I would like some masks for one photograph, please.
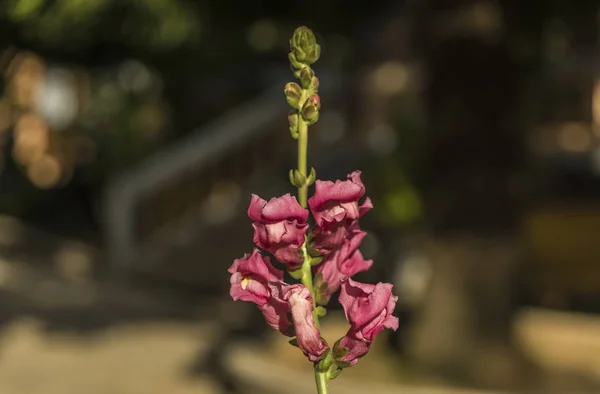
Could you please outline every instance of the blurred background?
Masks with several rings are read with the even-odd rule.
[[[286,178],[296,159],[295,144],[288,132],[283,85],[293,79],[287,61],[288,41],[297,25],[307,25],[315,31],[324,50],[315,70],[322,82],[320,121],[310,131],[309,161],[321,179],[338,179],[359,168],[375,207],[361,223],[369,233],[361,249],[376,265],[361,280],[394,282],[401,329],[380,335],[371,354],[331,383],[332,391],[418,394],[599,393],[600,385],[600,5],[597,1],[535,0],[395,0],[305,2],[209,0],[3,0],[0,9],[0,392],[9,394],[302,393],[314,391],[310,364],[278,334],[268,330],[254,306],[230,301],[227,267],[252,248],[250,220],[245,215],[251,191],[266,198],[293,191]],[[338,307],[334,306],[323,326],[324,336],[332,342],[348,329]]]

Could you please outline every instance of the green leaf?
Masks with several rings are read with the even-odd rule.
[[[295,337],[291,339],[287,342],[293,346],[298,347],[300,346],[298,345],[296,337]]]
[[[348,353],[348,349],[344,347],[339,345],[339,340],[334,346],[333,350],[333,354],[335,359],[338,360],[344,357]]]
[[[320,286],[323,282],[323,274],[320,272],[314,276],[314,278],[313,282],[316,287]]]
[[[302,268],[299,269],[291,271],[288,271],[289,273],[294,279],[301,280],[303,276],[303,273]]]
[[[329,284],[326,282],[324,282],[318,285],[320,286],[317,287],[317,291],[322,294],[325,294],[327,290],[327,286]]]
[[[312,248],[314,247],[309,246],[307,250],[308,250],[309,255],[312,257],[318,257],[320,256],[320,252],[316,249]]]
[[[315,300],[317,304],[322,305],[326,305],[328,302],[327,298],[321,293],[317,293],[315,296]]]
[[[310,260],[310,265],[313,266],[317,265],[321,263],[323,259],[324,258],[320,256],[318,257],[312,257]]]
[[[316,170],[312,166],[309,174],[307,178],[307,185],[309,186],[313,184],[315,182],[316,178]]]
[[[351,366],[351,363],[349,362],[336,361],[336,364],[339,369],[347,368]]]

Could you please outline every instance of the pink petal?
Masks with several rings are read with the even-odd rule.
[[[312,313],[313,309],[312,299],[306,286],[298,284],[290,286],[287,290],[284,297],[289,303],[298,346],[308,358],[312,362],[316,362],[322,358],[327,346],[321,338],[319,330],[315,327]]]
[[[393,328],[395,323],[387,317],[393,313],[397,299],[392,293],[392,285],[385,283],[378,283],[377,285],[365,284],[349,279],[342,284],[342,289],[339,298],[339,300],[343,307],[346,317],[354,331],[360,332],[365,339],[372,340],[374,336],[381,330],[379,326],[386,324]]]
[[[296,220],[300,223],[306,223],[308,216],[308,210],[301,207],[296,198],[288,193],[279,198],[272,198],[264,207],[262,213],[263,220],[274,222],[285,220]]]

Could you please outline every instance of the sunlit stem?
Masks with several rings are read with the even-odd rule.
[[[298,124],[298,170],[301,175],[307,176],[307,156],[308,134],[308,127],[305,121],[300,117]],[[308,185],[304,184],[304,185],[298,188],[298,192],[299,202],[302,207],[305,208],[307,207],[307,197]]]
[[[329,392],[328,381],[326,372],[319,372],[316,367],[315,370],[315,380],[318,394],[328,394]]]
[[[313,318],[315,327],[320,328],[319,318],[316,309],[316,296],[313,284],[313,279],[311,267],[311,257],[307,249],[307,242],[306,240],[302,247],[302,252],[304,259],[302,267],[302,277],[301,282],[308,288],[313,300]],[[318,394],[329,394],[327,372],[320,372],[317,367],[318,363],[314,363],[314,372],[317,389]],[[304,124],[304,134],[306,134],[306,124]],[[306,165],[306,161],[304,161],[304,165]],[[306,186],[305,188],[305,194],[306,192]],[[304,200],[305,204],[306,200]]]

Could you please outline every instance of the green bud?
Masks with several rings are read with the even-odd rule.
[[[295,54],[291,51],[288,56],[291,66],[292,70],[297,77],[299,77],[299,70],[306,66],[305,65],[297,60]]]
[[[310,29],[304,26],[301,26],[296,29],[290,41],[290,48],[296,59],[298,61],[309,65],[314,63],[320,58],[320,45],[317,44],[314,34]]]
[[[314,72],[311,68],[307,66],[308,67],[304,67],[300,70],[299,77],[301,84],[304,89],[309,89],[311,85],[312,80],[315,76]]]
[[[300,101],[302,98],[302,89],[296,82],[291,82],[286,84],[284,91],[287,101],[292,108],[296,109],[300,109]]]
[[[300,188],[304,186],[306,182],[306,176],[296,169],[292,169],[294,170],[290,170],[289,175],[290,181],[292,185],[298,188]]]
[[[319,87],[320,83],[318,78],[316,76],[312,78],[311,81],[310,85],[308,89],[315,93],[318,92]]]
[[[327,309],[321,306],[317,306],[316,311],[317,315],[320,317],[324,317],[326,315],[327,311]]]
[[[298,129],[299,117],[297,113],[293,112],[288,115],[289,127],[289,129],[291,134],[294,139],[298,139],[299,135],[298,134]]]
[[[319,96],[316,94],[312,94],[306,101],[303,106],[301,112],[302,117],[305,122],[309,125],[311,125],[317,122],[319,114],[319,110],[321,105]]]

